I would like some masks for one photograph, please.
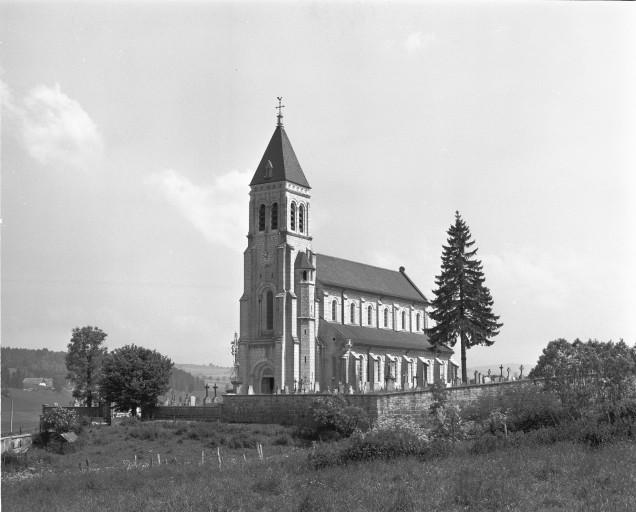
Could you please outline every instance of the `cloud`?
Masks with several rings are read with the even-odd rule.
[[[232,171],[218,177],[213,185],[205,187],[194,184],[186,177],[174,170],[168,169],[150,176],[146,181],[148,185],[152,186],[197,230],[211,243],[218,244],[237,251],[243,251],[245,242],[242,237],[237,237],[235,233],[248,230],[248,214],[245,201],[237,201],[237,197],[246,196],[247,188],[251,175],[249,171],[242,172]]]
[[[421,32],[414,32],[409,35],[405,40],[403,44],[404,48],[408,53],[412,54],[430,47],[434,43],[436,42],[437,38],[436,33],[428,33],[424,34]]]
[[[526,252],[508,250],[498,255],[488,254],[481,257],[483,263],[487,286],[501,290],[514,305],[518,303],[533,308],[537,306],[552,310],[562,309],[566,306],[569,294],[568,289],[563,279],[556,277],[561,274],[558,270],[562,265],[550,262],[548,258]]]
[[[17,120],[24,147],[33,159],[44,165],[62,165],[84,170],[99,161],[103,151],[103,142],[97,126],[80,104],[63,93],[57,83],[54,88],[42,85],[33,88],[19,104],[14,103],[10,90],[5,84],[1,84],[0,89],[3,105],[9,114]]]

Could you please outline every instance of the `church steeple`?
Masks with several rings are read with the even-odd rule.
[[[278,98],[279,102],[277,118],[277,125],[263,156],[251,181],[250,186],[283,181],[288,181],[307,188],[311,188],[304,174],[283,126],[282,120],[283,116],[281,110],[284,106],[280,103],[283,98]]]

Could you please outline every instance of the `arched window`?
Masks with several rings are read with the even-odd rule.
[[[273,203],[271,209],[271,229],[273,230],[277,230],[278,228],[278,205],[277,203]]]
[[[293,231],[297,230],[296,229],[296,203],[292,201],[290,211],[290,229]]]
[[[337,321],[337,301],[334,299],[332,302],[332,311],[331,313],[332,317],[332,321]]]
[[[273,330],[273,293],[271,290],[266,293],[266,330]]]
[[[265,230],[265,226],[266,208],[264,204],[262,204],[259,209],[259,231],[263,231]]]
[[[300,233],[304,233],[304,211],[305,213],[304,205],[301,204],[299,207],[299,217],[298,230]]]
[[[306,281],[307,279],[307,271],[303,271],[302,277],[303,281]]]
[[[420,330],[420,316],[419,312],[416,316],[416,331],[419,332]]]
[[[371,305],[369,305],[367,309],[367,313],[368,317],[367,319],[367,323],[370,327],[372,325],[373,315],[373,309]]]
[[[355,303],[351,303],[350,306],[350,323],[354,324],[355,322]]]
[[[401,319],[402,321],[402,330],[405,330],[406,328],[406,312],[404,311],[402,311]]]
[[[388,327],[388,308],[385,308],[383,313],[384,327]]]

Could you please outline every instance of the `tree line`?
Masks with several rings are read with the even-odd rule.
[[[59,391],[64,388],[66,381],[66,375],[65,352],[59,351],[51,351],[47,349],[30,349],[6,347],[1,347],[1,355],[2,365],[1,372],[1,382],[2,388],[22,388],[24,378],[51,378],[55,389]]]

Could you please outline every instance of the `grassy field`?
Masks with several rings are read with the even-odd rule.
[[[459,447],[453,455],[426,461],[409,458],[352,464],[315,470],[307,462],[312,448],[294,437],[292,429],[270,425],[232,425],[176,422],[150,423],[92,427],[82,435],[81,445],[75,453],[60,455],[34,448],[24,469],[18,470],[13,466],[2,468],[2,507],[12,511],[80,511],[87,510],[138,511],[272,510],[289,511],[414,511],[418,510],[457,511],[502,510],[541,511],[631,511],[636,510],[636,443],[623,441],[594,450],[580,444],[562,442],[551,445],[500,449],[484,455],[472,455]],[[263,444],[263,461],[257,456],[256,443]],[[217,449],[221,452],[222,462],[220,468]],[[157,453],[163,464],[157,464]]]
[[[37,431],[39,426],[39,417],[42,412],[42,404],[48,404],[52,405],[57,402],[62,406],[68,405],[73,399],[70,391],[64,390],[60,392],[49,390],[26,391],[19,389],[8,389],[9,396],[1,396],[1,429],[3,434],[10,432],[11,402],[13,400],[13,427],[14,432],[19,432],[21,426],[24,432]]]

